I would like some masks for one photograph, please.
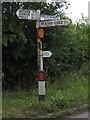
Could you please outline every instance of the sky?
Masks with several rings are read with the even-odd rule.
[[[75,22],[77,19],[81,19],[81,15],[82,17],[81,13],[83,13],[84,17],[88,17],[88,3],[90,0],[68,0],[70,3],[71,4],[70,7],[66,12],[69,13],[69,17],[73,19]]]
[[[82,18],[81,16],[83,15],[80,13],[83,13],[84,17],[88,17],[88,3],[90,0],[65,0],[68,1],[70,4],[70,8],[69,6],[68,10],[66,10],[67,15],[74,21],[75,21]],[[49,1],[61,1],[59,0],[46,0]],[[64,0],[62,0],[62,1],[63,1]]]

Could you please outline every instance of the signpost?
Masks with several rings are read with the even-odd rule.
[[[50,51],[43,51],[43,57],[50,57],[52,54]]]
[[[64,19],[60,19],[56,16],[48,15],[40,15],[40,10],[36,10],[24,9],[18,9],[16,13],[16,15],[17,15],[19,19],[33,20],[37,20],[36,24],[37,32],[37,55],[38,71],[39,75],[38,78],[39,76],[38,83],[39,95],[39,99],[40,103],[42,100],[44,103],[45,99],[45,81],[44,77],[43,62],[43,58],[45,57],[49,57],[53,54],[49,51],[42,51],[42,43],[41,38],[45,37],[44,36],[44,32],[43,27],[59,26],[67,25],[71,22],[68,20]]]
[[[16,13],[16,14],[20,20],[21,19],[32,20],[37,20],[37,11],[33,10],[22,9],[18,9]]]
[[[41,15],[40,20],[53,20],[60,19],[60,18],[54,15]]]
[[[45,27],[58,26],[68,25],[70,22],[69,20],[63,19],[62,20],[56,19],[58,20],[45,21],[40,21],[39,24],[40,27]]]

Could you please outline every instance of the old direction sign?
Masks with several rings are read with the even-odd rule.
[[[43,51],[43,57],[50,57],[52,54],[50,51]]]
[[[44,21],[40,21],[39,24],[40,27],[45,27],[58,26],[68,25],[70,22],[70,20],[66,19],[58,19],[56,20]]]
[[[33,10],[25,9],[18,9],[16,13],[16,15],[17,15],[19,19],[25,19],[32,20],[36,20],[37,18],[37,11]]]
[[[60,19],[60,18],[54,15],[41,15],[40,18],[40,20],[51,20]]]

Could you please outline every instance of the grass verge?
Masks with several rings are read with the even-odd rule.
[[[87,75],[82,74],[82,71],[76,72],[75,71],[65,76],[63,76],[59,79],[53,84],[50,84],[46,86],[46,98],[45,102],[39,103],[38,100],[38,90],[37,88],[29,91],[25,91],[23,90],[11,92],[12,91],[3,92],[3,118],[28,118],[49,117],[61,117],[73,113],[72,108],[75,108],[74,112],[79,110],[79,111],[83,109],[87,109],[88,107],[88,106],[84,104],[88,104],[88,79]]]

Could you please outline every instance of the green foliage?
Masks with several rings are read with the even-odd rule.
[[[51,77],[50,80],[53,80],[51,79],[58,77],[62,74],[66,72],[70,71],[74,69],[80,69],[83,63],[84,62],[88,61],[89,58],[88,53],[88,25],[84,23],[82,23],[78,25],[76,24],[71,24],[67,27],[61,27],[54,30],[56,31],[51,33],[53,34],[48,38],[49,42],[48,41],[47,45],[50,51],[52,51],[53,54],[52,57],[47,60],[45,60],[45,67],[47,76]],[[54,81],[50,81],[53,82],[55,81],[55,78]]]
[[[2,5],[3,10],[2,17],[2,30],[3,38],[2,36],[3,42],[3,53],[2,57],[3,61],[3,75],[4,73],[3,82],[3,87],[6,89],[12,89],[14,90],[22,88],[25,89],[29,89],[34,86],[33,85],[37,84],[37,77],[38,79],[37,72],[38,74],[37,65],[37,57],[36,53],[37,53],[36,48],[37,36],[36,21],[21,20],[20,21],[16,15],[16,11],[21,7],[27,9],[35,9],[35,10],[39,9],[41,10],[41,14],[56,15],[61,17],[62,18],[67,18],[67,16],[64,16],[63,11],[62,13],[62,8],[66,9],[69,5],[67,2],[62,3],[60,2],[49,4],[51,3],[41,2],[34,2],[36,3],[30,2],[26,2],[22,3],[16,2],[18,3],[12,2],[14,3],[7,2],[3,2]],[[69,71],[76,69],[80,69],[82,65],[84,61],[85,63],[88,59],[88,36],[89,32],[88,25],[84,23],[79,24],[72,24],[72,23],[68,26],[52,27],[44,28],[45,32],[45,35],[43,39],[42,38],[43,44],[43,50],[50,50],[53,54],[50,59],[45,58],[44,63],[44,67],[46,80],[50,81],[52,83],[63,74],[64,74]],[[60,7],[60,11],[56,10]]]
[[[50,84],[46,86],[46,95],[45,102],[39,103],[38,98],[38,88],[34,88],[34,89],[27,91],[23,90],[13,91],[15,92],[7,91],[3,91],[3,118],[25,118],[40,117],[44,115],[54,114],[56,115],[59,111],[60,113],[59,114],[60,118],[63,113],[63,112],[60,111],[66,111],[65,115],[66,114],[68,114],[67,111],[69,109],[70,111],[73,107],[79,109],[79,106],[81,106],[85,104],[87,104],[88,96],[88,81],[87,79],[88,75],[84,75],[84,68],[82,71],[82,69],[79,71],[74,71],[69,74],[66,75],[61,77],[62,78],[57,79],[54,84]],[[63,84],[60,82],[64,82]],[[71,114],[71,111],[70,112]]]

